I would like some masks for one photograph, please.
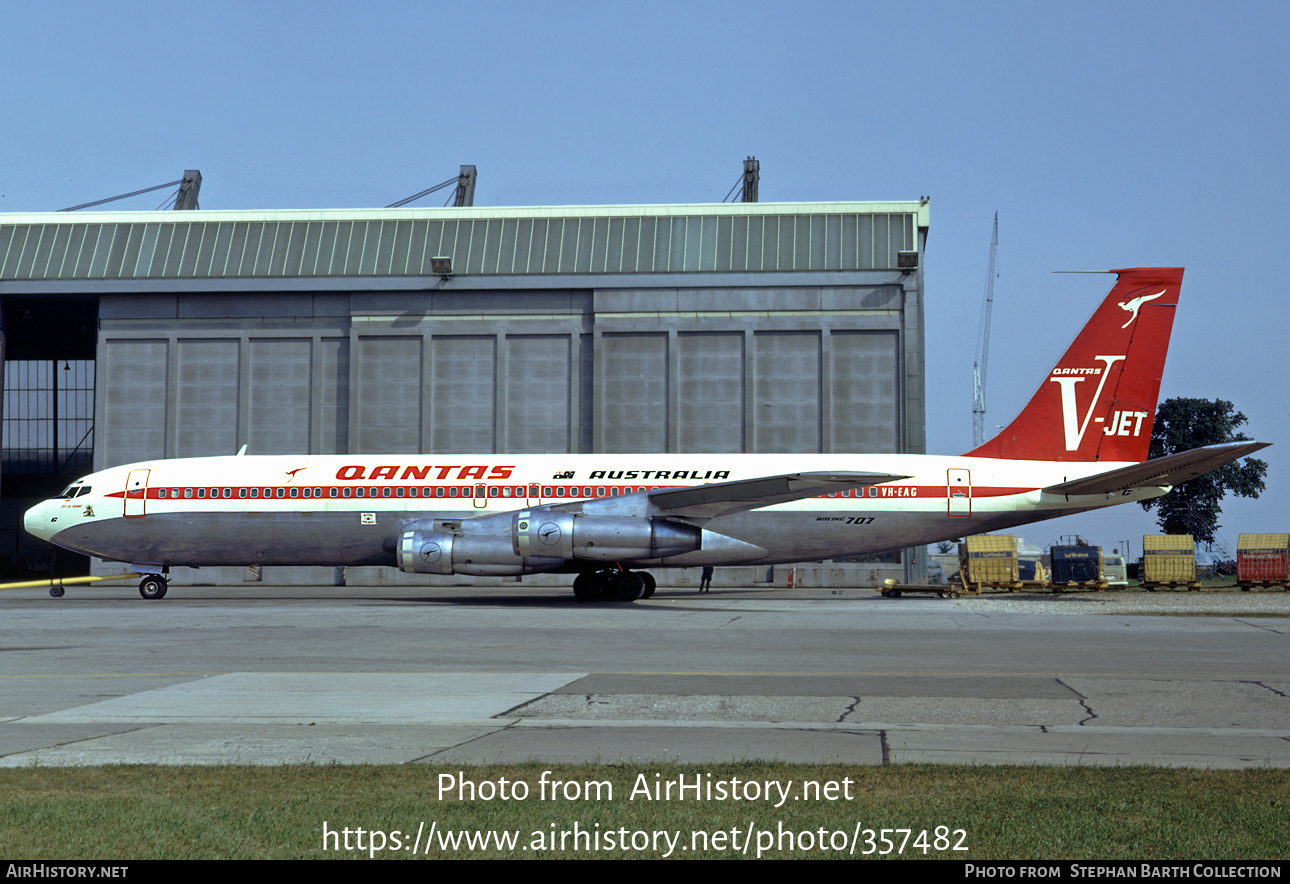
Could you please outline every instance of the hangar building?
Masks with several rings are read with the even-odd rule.
[[[49,567],[49,549],[20,531],[22,509],[89,470],[152,458],[248,453],[924,452],[923,252],[928,228],[927,201],[563,207],[0,214],[0,300],[5,338],[0,568],[37,577]],[[906,553],[826,566],[866,572],[840,577],[852,586],[889,576],[916,579],[922,557]],[[343,579],[354,584],[426,579],[379,569],[350,569]],[[331,568],[324,574],[256,574],[253,580],[331,583]],[[249,579],[238,569],[211,569],[202,582]]]

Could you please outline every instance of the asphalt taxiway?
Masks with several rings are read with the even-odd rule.
[[[665,589],[636,604],[578,603],[569,592],[510,585],[499,589],[176,587],[161,601],[143,601],[132,586],[70,588],[61,600],[35,589],[0,593],[0,765],[315,763],[716,761],[755,759],[862,764],[925,762],[1080,765],[1144,764],[1205,767],[1290,767],[1290,594],[1156,594],[1098,593],[1045,600],[885,598],[870,590],[725,590],[705,595]]]

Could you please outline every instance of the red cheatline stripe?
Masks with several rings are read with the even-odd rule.
[[[181,486],[149,487],[146,497],[150,500],[285,500],[318,499],[341,500],[368,499],[401,499],[436,500],[471,499],[478,485],[472,483],[464,485],[394,486],[378,485],[272,486],[266,485],[244,486]],[[842,493],[816,495],[816,499],[860,500],[873,501],[900,499],[934,499],[947,497],[949,490],[945,485],[917,486],[890,484],[857,488],[854,495]],[[544,486],[554,493],[539,495],[546,500],[579,499],[612,495],[595,493],[600,489],[618,488],[620,494],[630,494],[638,491],[691,486],[608,486],[604,485]],[[968,490],[972,499],[1009,496],[1039,490],[1036,486],[973,486]],[[331,488],[365,489],[364,497],[342,497],[340,490],[335,497],[331,496]],[[514,500],[532,496],[525,491],[508,496],[488,494],[489,499]],[[497,488],[526,489],[527,485],[485,485],[490,489]],[[104,495],[110,498],[123,498],[127,492],[117,491]],[[209,491],[205,498],[198,498],[195,490],[200,487]],[[459,488],[459,497],[453,498],[448,496],[448,488]],[[431,489],[444,489],[443,496],[425,493]],[[371,491],[390,488],[389,497]],[[176,487],[182,493],[177,498],[169,492]],[[183,497],[182,492],[189,489],[193,491],[192,497]],[[258,493],[254,499],[248,495],[253,487]],[[402,498],[397,496],[396,488],[405,489]],[[589,495],[582,493],[589,486],[594,492]],[[142,499],[136,491],[130,499]],[[296,497],[289,496],[292,489],[298,492]],[[564,495],[555,494],[556,489],[563,489]],[[284,492],[282,497],[276,496],[279,488]],[[311,495],[304,498],[306,487]],[[166,491],[166,498],[161,497],[161,491]],[[230,493],[226,496],[222,493],[226,488]]]

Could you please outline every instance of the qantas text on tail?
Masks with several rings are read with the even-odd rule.
[[[1214,446],[1147,462],[1154,412],[1183,273],[1179,267],[1117,270],[1118,282],[1015,420],[988,442],[963,455],[831,454],[447,455],[239,456],[160,460],[115,467],[87,476],[25,514],[26,530],[59,546],[131,565],[147,575],[140,590],[148,598],[163,596],[168,567],[190,565],[390,565],[412,573],[508,576],[540,572],[573,572],[578,597],[633,599],[653,593],[654,580],[646,569],[711,565],[770,564],[861,555],[948,539],[1161,495],[1175,485],[1264,447],[1256,442]]]

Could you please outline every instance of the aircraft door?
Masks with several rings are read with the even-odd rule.
[[[966,469],[952,468],[947,470],[947,498],[948,516],[953,517],[967,517],[971,515],[972,507],[972,493],[970,477],[970,471]]]
[[[131,470],[127,477],[124,502],[124,516],[128,518],[143,517],[146,513],[146,504],[148,481],[151,470],[145,469]]]
[[[472,503],[475,508],[483,509],[487,507],[488,503],[487,497],[488,493],[488,486],[483,483],[476,483]]]

